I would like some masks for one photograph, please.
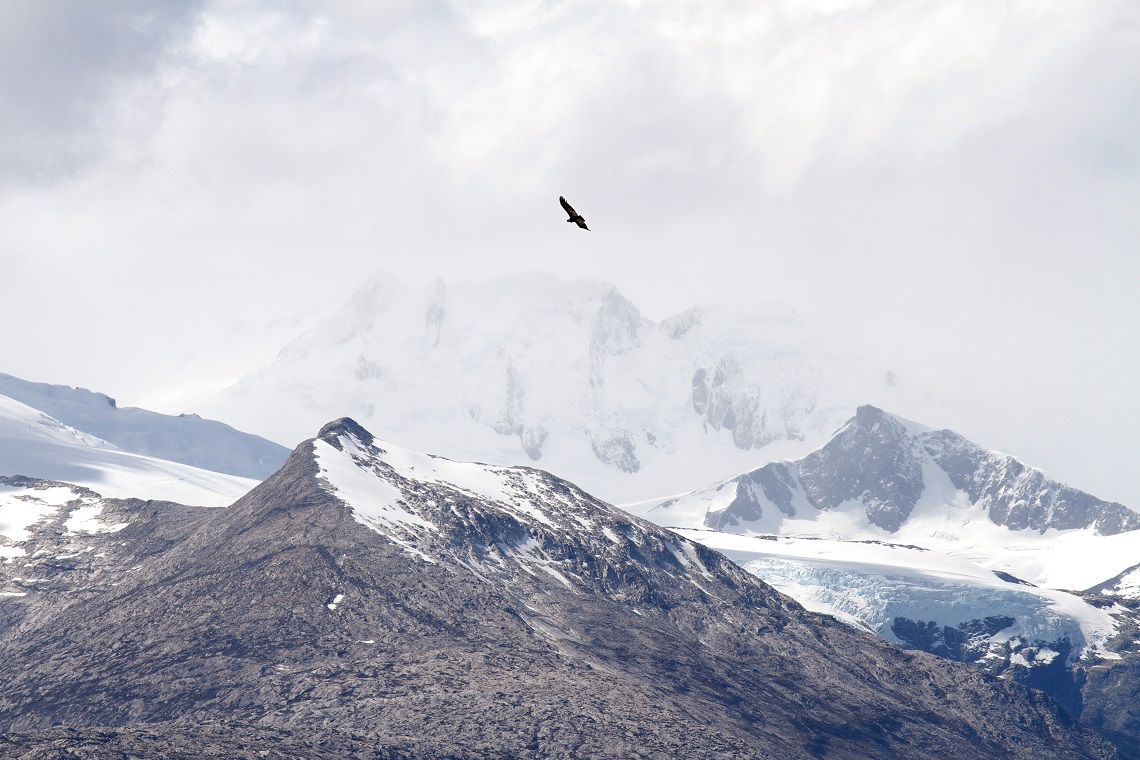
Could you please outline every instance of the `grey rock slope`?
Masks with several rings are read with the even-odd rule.
[[[134,407],[119,408],[114,399],[104,394],[67,386],[30,382],[0,372],[0,393],[47,414],[69,426],[107,441],[121,450],[242,477],[264,479],[277,470],[289,454],[288,449],[261,437],[239,431],[221,422],[202,418],[194,414],[166,415]]]
[[[24,596],[0,598],[9,625],[0,634],[0,728],[20,751],[89,746],[110,731],[109,742],[175,756],[190,744],[222,735],[236,748],[262,732],[280,732],[292,743],[282,757],[304,756],[306,746],[329,746],[328,756],[427,757],[961,757],[1048,758],[1114,757],[1115,750],[1040,694],[924,653],[905,651],[801,608],[720,555],[603,503],[541,470],[460,464],[386,447],[350,420],[340,420],[297,448],[280,471],[229,508],[214,511],[143,502],[102,502],[103,532],[77,533],[66,528],[86,493],[34,526],[5,571]]]
[[[378,745],[374,739],[335,731],[314,729],[303,732],[244,723],[207,721],[175,723],[147,723],[124,727],[54,728],[31,732],[0,735],[0,757],[33,760],[198,760],[204,758],[225,758],[229,760],[349,760],[398,760],[422,756],[416,749]]]
[[[861,502],[871,523],[893,533],[907,520],[926,488],[925,464],[943,471],[956,488],[965,492],[972,504],[985,510],[993,523],[1015,530],[1094,528],[1102,536],[1140,528],[1140,515],[1121,504],[1107,502],[1053,480],[1039,470],[1028,466],[1010,456],[982,448],[950,430],[927,430],[866,404],[824,447],[797,461],[772,463],[734,479],[735,497],[726,507],[706,516],[706,527],[730,531],[741,524],[760,520],[769,509],[794,517],[797,497],[802,495],[813,509],[830,510],[850,501]]]

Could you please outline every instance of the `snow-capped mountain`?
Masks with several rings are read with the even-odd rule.
[[[104,394],[67,386],[30,382],[0,372],[0,394],[40,411],[72,428],[110,443],[119,450],[246,478],[263,479],[277,470],[290,451],[264,438],[241,432],[223,423],[202,418],[195,414],[166,415],[138,408],[119,408],[114,399]]]
[[[772,555],[774,563],[788,563],[788,541],[801,547],[792,555],[817,566],[833,561],[897,568],[891,572],[921,576],[947,561],[956,567],[950,575],[993,583],[993,574],[1015,583],[1008,590],[1036,594],[1021,582],[1046,589],[1103,589],[1105,580],[1133,566],[1140,551],[1140,515],[1120,504],[1107,502],[1059,483],[1008,455],[986,450],[948,430],[934,430],[865,405],[822,448],[798,460],[773,463],[684,496],[626,506],[631,511],[663,525],[694,530],[704,542],[722,549],[737,546],[729,535],[762,536],[769,540],[748,543],[752,551]],[[862,621],[882,633],[887,623],[880,594],[872,590]],[[803,590],[794,596],[810,604]],[[774,570],[765,577],[779,584]],[[882,553],[868,559],[869,550]]]
[[[27,526],[19,561],[0,565],[15,590],[0,599],[0,619],[19,623],[0,628],[0,729],[28,747],[60,740],[48,727],[62,723],[83,736],[98,725],[127,731],[145,722],[152,746],[187,741],[186,727],[233,720],[240,736],[251,726],[319,739],[332,756],[373,756],[400,757],[483,756],[555,757],[706,756],[946,757],[950,754],[1018,758],[1113,757],[1113,749],[1034,692],[984,677],[979,671],[920,653],[905,652],[848,626],[810,613],[715,552],[623,512],[540,470],[457,463],[380,443],[352,420],[339,420],[296,448],[281,470],[227,509],[211,510],[131,501],[91,503],[89,493],[35,480],[8,484],[60,509]]]
[[[684,490],[774,459],[806,453],[819,444],[865,399],[905,405],[921,395],[893,375],[829,348],[791,309],[783,306],[754,307],[748,314],[718,307],[694,308],[658,322],[648,319],[610,283],[592,280],[566,282],[548,274],[508,276],[482,283],[437,283],[419,289],[379,275],[368,281],[336,312],[286,346],[273,364],[251,373],[224,393],[199,405],[206,413],[282,442],[293,442],[331,416],[351,415],[390,439],[457,458],[516,464],[539,464],[616,503]]]
[[[20,476],[65,482],[85,487],[107,497],[157,499],[207,506],[224,506],[248,491],[257,481],[119,450],[109,442],[65,424],[50,415],[0,394],[0,476]]]
[[[1016,531],[1036,531],[1088,529],[1098,535],[1111,535],[1140,528],[1140,515],[1120,504],[1107,502],[1049,479],[1044,473],[1003,454],[984,449],[950,430],[931,430],[865,404],[822,448],[796,461],[775,462],[696,493],[662,502],[652,509],[662,515],[704,510],[704,527],[725,531],[778,532],[784,520],[807,519],[825,511],[859,509],[869,524],[892,534],[897,533],[929,492],[946,493],[946,481],[963,498],[947,500],[947,504],[965,503],[986,515],[992,524]]]
[[[628,509],[663,525],[743,534],[777,534],[910,544],[958,557],[1042,586],[1072,589],[1088,588],[1130,566],[1140,554],[1140,515],[1120,504],[1105,501],[1059,483],[1010,456],[984,449],[949,430],[933,430],[865,405],[822,448],[798,460],[776,462],[680,497],[628,505]],[[1058,557],[1080,557],[1080,561],[1058,561]]]

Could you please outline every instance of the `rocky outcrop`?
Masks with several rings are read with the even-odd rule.
[[[1112,739],[1125,758],[1140,758],[1140,640],[1140,600],[1100,597],[1100,604],[1127,609],[1126,613],[1118,616],[1120,622],[1115,639],[1110,644],[1114,657],[1081,664],[1075,675],[1081,685],[1081,709],[1079,714],[1082,722],[1098,730]],[[1090,600],[1098,598],[1090,594]]]
[[[1004,639],[994,637],[1014,624],[1014,618],[996,615],[952,625],[942,625],[933,620],[919,621],[897,616],[891,623],[891,633],[906,646],[928,652],[958,662],[968,663],[981,668],[991,675],[1008,678],[1029,687],[1039,689],[1048,694],[1073,716],[1080,716],[1082,707],[1083,664],[1074,661],[1073,643],[1066,639],[1027,642],[1017,636]]]
[[[868,518],[873,524],[892,532],[896,531],[910,514],[924,490],[922,463],[914,454],[912,441],[905,426],[898,420],[873,407],[862,405],[848,425],[820,450],[809,455],[798,462],[800,479],[808,499],[817,509],[825,510],[832,509],[847,501],[856,500],[863,504]]]
[[[811,367],[794,357],[784,356],[776,358],[761,369],[743,364],[733,352],[718,353],[714,359],[701,361],[691,378],[693,410],[713,429],[731,431],[734,444],[741,449],[757,448],[777,440],[802,440],[804,424],[816,407],[817,400],[816,379]]]

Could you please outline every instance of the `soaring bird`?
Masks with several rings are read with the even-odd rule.
[[[574,210],[574,208],[568,203],[564,197],[560,196],[559,199],[561,205],[569,216],[569,218],[565,221],[574,223],[583,229],[589,230],[586,224],[586,220]]]

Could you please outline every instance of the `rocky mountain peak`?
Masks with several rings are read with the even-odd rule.
[[[537,469],[456,462],[379,442],[355,422],[345,417],[325,426],[312,446],[321,487],[349,510],[354,520],[386,538],[409,556],[432,565],[447,566],[490,583],[544,588],[550,584],[587,593],[613,594],[630,601],[674,604],[699,592],[690,579],[693,574],[711,579],[714,567],[737,582],[746,577],[735,567],[697,544],[662,531],[584,493],[574,485]],[[764,603],[782,607],[778,597],[768,597]]]
[[[918,425],[891,414],[873,405],[865,404],[858,407],[853,417],[834,434],[823,449],[833,452],[856,452],[868,446],[881,451],[890,448],[907,449],[911,447],[914,430],[926,430]]]
[[[783,517],[805,517],[804,508],[825,511],[860,504],[870,524],[892,533],[899,530],[930,488],[937,498],[959,499],[983,512],[992,523],[1014,530],[1090,529],[1104,536],[1140,528],[1140,515],[1121,504],[1107,502],[1053,480],[1044,473],[1005,454],[988,450],[949,430],[935,430],[903,419],[872,405],[862,405],[823,447],[798,460],[773,463],[684,497],[675,497],[653,508],[663,515],[686,504],[722,502],[704,516],[704,526],[720,530],[751,530],[777,533]],[[726,504],[712,494],[725,493],[725,488],[734,488],[734,497]]]
[[[898,419],[873,406],[865,405],[858,408],[855,417],[822,448],[799,461],[799,470],[809,501],[820,510],[833,509],[852,499],[863,502],[870,522],[892,532],[896,531],[911,513],[925,489],[921,463],[914,455],[911,438],[905,425]]]
[[[859,428],[869,431],[874,430],[877,425],[887,425],[888,429],[897,434],[905,434],[905,428],[897,417],[888,414],[880,408],[867,404],[858,407],[854,416],[850,422],[849,427],[854,428]]]
[[[317,435],[317,439],[325,441],[339,450],[343,447],[339,440],[343,436],[348,436],[367,447],[372,445],[374,438],[370,432],[350,417],[343,417],[328,423],[321,428]]]

